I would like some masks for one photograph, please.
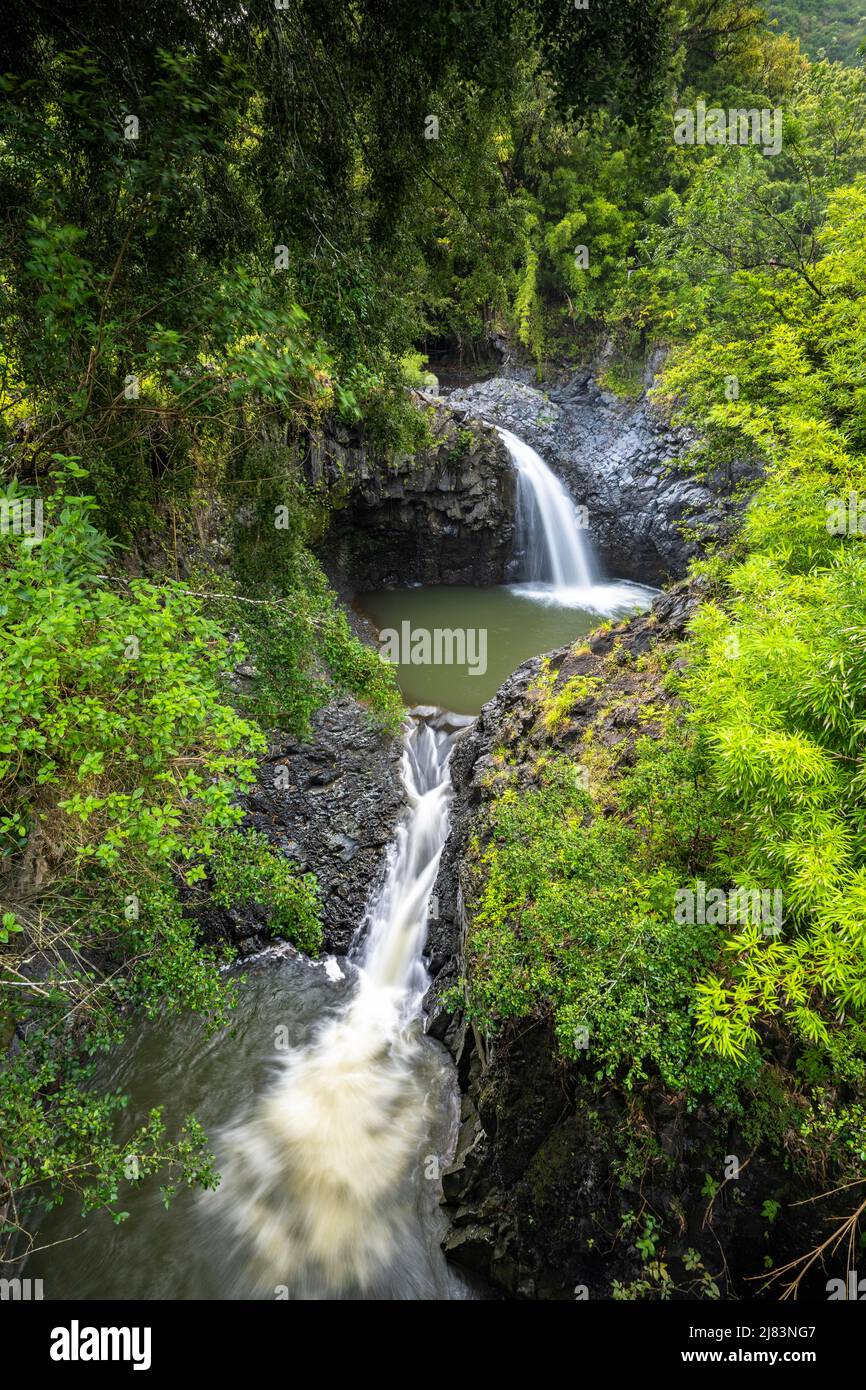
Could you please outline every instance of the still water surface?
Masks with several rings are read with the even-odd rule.
[[[408,704],[427,703],[465,715],[476,715],[502,684],[525,660],[581,638],[607,617],[615,619],[649,606],[656,591],[633,583],[599,583],[583,591],[577,588],[563,592],[537,583],[481,589],[469,587],[424,587],[359,594],[355,605],[378,629],[400,632],[402,623],[409,622],[412,632],[471,628],[486,633],[486,671],[471,675],[467,665],[401,663],[395,668],[398,681]]]

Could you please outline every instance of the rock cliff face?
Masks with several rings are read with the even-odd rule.
[[[351,697],[342,697],[313,715],[313,737],[307,745],[285,736],[277,738],[258,769],[256,786],[244,797],[245,825],[263,832],[302,869],[315,872],[321,889],[325,951],[344,955],[363,917],[368,900],[383,870],[387,849],[406,801],[401,776],[402,741],[373,726],[365,710]],[[267,935],[265,913],[249,907],[233,912],[210,905],[203,925],[211,939],[228,939],[246,956],[273,939]]]
[[[513,545],[515,482],[510,459],[497,434],[462,409],[453,409],[436,398],[417,393],[428,414],[434,444],[415,456],[404,455],[388,461],[366,448],[362,432],[337,426],[312,443],[305,467],[308,480],[344,490],[344,503],[333,515],[321,552],[328,571],[344,591],[428,584],[490,585],[505,581]]]
[[[717,539],[726,533],[739,516],[740,507],[730,500],[734,489],[755,476],[755,468],[745,464],[699,481],[676,466],[692,441],[686,432],[669,428],[654,412],[645,399],[625,401],[599,387],[589,375],[578,375],[544,393],[513,378],[498,377],[449,394],[449,404],[508,428],[531,444],[565,483],[576,502],[588,507],[589,535],[602,571],[608,575],[656,585],[684,576],[690,559],[699,552],[702,537]],[[698,535],[681,533],[684,525]]]

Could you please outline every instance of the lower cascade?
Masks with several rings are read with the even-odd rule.
[[[356,990],[342,1010],[322,1023],[310,1043],[280,1058],[278,1075],[251,1115],[223,1131],[220,1147],[226,1155],[222,1182],[213,1200],[250,1249],[254,1281],[260,1289],[285,1288],[289,1297],[365,1294],[386,1296],[396,1282],[399,1297],[464,1297],[461,1279],[444,1265],[434,1231],[417,1210],[417,1178],[438,1177],[440,1156],[422,1154],[427,1099],[421,1053],[437,1046],[422,1033],[422,1001],[429,980],[422,955],[431,895],[447,831],[451,791],[448,760],[456,736],[469,720],[430,709],[415,709],[405,735],[402,770],[409,807],[391,848],[383,878],[352,951],[358,974]]]

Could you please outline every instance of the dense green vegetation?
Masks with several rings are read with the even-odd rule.
[[[159,1112],[121,1147],[111,1139],[119,1098],[92,1085],[94,1062],[140,1012],[195,1008],[217,1029],[230,1021],[235,980],[197,933],[194,905],[206,891],[217,904],[265,903],[274,930],[313,952],[319,939],[316,883],[240,829],[239,800],[273,725],[301,735],[332,691],[351,691],[392,728],[402,708],[386,669],[356,640],[313,552],[338,501],[304,481],[309,442],[330,425],[358,421],[381,454],[422,445],[426,426],[405,392],[436,345],[483,358],[493,330],[506,333],[537,369],[599,360],[606,383],[628,389],[657,345],[671,350],[655,400],[700,431],[687,465],[699,471],[748,456],[764,467],[740,535],[698,567],[709,596],[664,687],[676,715],[649,710],[629,768],[612,768],[593,744],[537,759],[531,789],[502,785],[478,857],[466,1005],[490,1035],[510,1019],[548,1012],[568,1060],[587,1050],[598,1084],[635,1092],[648,1081],[747,1118],[755,1138],[777,1131],[781,1096],[792,1119],[784,1143],[816,1171],[862,1182],[866,1075],[863,766],[864,527],[827,524],[865,484],[866,80],[854,60],[853,9],[827,5],[803,31],[811,62],[789,36],[807,6],[774,6],[780,25],[738,0],[654,0],[580,10],[546,0],[432,4],[260,3],[226,14],[196,3],[150,0],[128,10],[98,2],[74,20],[41,8],[6,18],[0,85],[0,221],[2,228],[0,427],[7,520],[44,504],[42,532],[4,524],[0,548],[2,1044],[17,1040],[0,1085],[0,1196],[12,1240],[27,1226],[29,1205],[73,1192],[120,1215],[122,1183],[160,1170],[167,1184],[214,1181],[205,1138],[192,1116],[180,1136],[166,1136]],[[783,931],[675,921],[675,893],[698,880],[783,893]],[[782,150],[675,143],[673,112],[698,102],[781,112]],[[553,739],[587,689],[540,685],[541,728]],[[229,673],[251,651],[259,675],[245,704],[232,692]],[[574,781],[574,759],[591,767],[589,788]]]
[[[700,1094],[706,1087],[742,1084],[742,1072],[730,1066],[715,1067],[694,1050],[691,1008],[695,977],[712,966],[717,948],[717,928],[700,922],[685,934],[670,909],[675,888],[689,872],[696,828],[711,824],[704,776],[702,797],[692,795],[700,776],[693,753],[681,749],[660,754],[658,741],[646,739],[641,764],[618,788],[620,814],[615,822],[593,816],[598,790],[584,790],[576,779],[571,758],[544,759],[535,786],[523,795],[510,785],[494,802],[490,828],[493,844],[483,855],[483,890],[474,913],[470,945],[473,1015],[486,1027],[552,1005],[561,1051],[572,1060],[589,1053],[597,1080],[614,1079],[630,1091],[653,1074],[673,1090]]]
[[[817,60],[825,57],[831,61],[854,62],[866,35],[862,5],[855,0],[772,0],[768,7],[768,13],[777,23],[780,30],[799,38],[803,49],[810,58]]]
[[[863,650],[864,278],[866,85],[862,68],[806,60],[787,38],[737,20],[744,7],[717,6],[732,21],[730,35],[708,62],[706,44],[686,39],[671,68],[681,78],[676,103],[780,109],[784,141],[778,156],[747,146],[677,146],[670,137],[670,97],[648,121],[624,132],[600,118],[539,142],[547,174],[535,184],[525,276],[515,302],[515,330],[537,359],[575,357],[605,342],[609,384],[639,380],[646,349],[663,344],[670,354],[653,396],[660,409],[698,429],[699,440],[685,464],[699,472],[744,458],[760,462],[763,473],[737,540],[721,548],[705,537],[711,556],[694,570],[709,594],[666,681],[667,717],[654,705],[638,715],[655,726],[624,765],[612,770],[593,743],[598,677],[550,684],[535,692],[545,707],[521,756],[506,749],[478,855],[465,1001],[486,1029],[548,1011],[566,1057],[586,1060],[600,1083],[632,1089],[654,1076],[693,1106],[707,1100],[780,1149],[800,1172],[851,1185],[855,1233],[862,1195],[866,1069],[863,879],[866,844],[862,806]],[[769,892],[783,907],[780,921],[707,919],[675,927],[677,892],[701,883],[739,894]],[[588,724],[563,761],[536,753],[540,726],[554,742],[576,704]],[[576,268],[568,251],[585,240],[594,277]],[[574,762],[591,770],[588,791],[573,781]],[[616,691],[616,670],[609,670],[603,688]]]

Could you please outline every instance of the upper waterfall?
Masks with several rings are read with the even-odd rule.
[[[518,477],[516,512],[517,543],[523,558],[519,584],[515,585],[524,595],[546,603],[578,608],[610,616],[649,606],[653,592],[644,586],[622,581],[615,583],[601,582],[596,575],[591,543],[576,506],[564,486],[536,451],[509,430],[495,426],[515,465]]]
[[[534,449],[508,430],[497,428],[512,458],[518,475],[516,524],[518,541],[525,556],[523,579],[528,582],[547,583],[559,588],[590,589],[593,581],[590,549],[582,531],[575,506],[562,484]]]

